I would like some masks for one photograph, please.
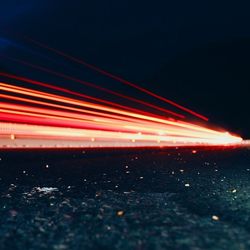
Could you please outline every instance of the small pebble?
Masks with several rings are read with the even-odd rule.
[[[124,211],[120,210],[121,211],[117,211],[117,216],[123,216],[124,215]]]
[[[215,215],[213,215],[212,218],[213,220],[218,221],[219,219],[219,217]]]

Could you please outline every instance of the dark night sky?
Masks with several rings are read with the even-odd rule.
[[[218,1],[213,4],[209,1],[119,1],[115,0],[105,1],[78,1],[74,0],[70,1],[32,0],[34,1],[0,1],[0,54],[22,57],[37,64],[42,63],[41,56],[45,61],[48,53],[23,43],[21,35],[26,35],[40,41],[102,67],[129,80],[133,81],[164,96],[177,101],[210,117],[212,122],[247,137],[250,137],[250,119],[248,113],[248,96],[250,81],[250,23],[249,6],[238,1]],[[56,80],[38,72],[34,72],[1,58],[0,66],[5,70],[43,80]],[[104,85],[105,81],[75,65],[67,68],[70,73],[91,81],[100,80]],[[137,92],[121,88],[125,93],[136,96]],[[59,58],[51,57],[57,63]],[[60,84],[69,84],[64,81]]]

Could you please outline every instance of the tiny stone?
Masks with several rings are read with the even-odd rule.
[[[124,215],[124,211],[120,210],[121,211],[117,211],[117,216],[123,216]]]
[[[218,221],[219,219],[219,217],[215,215],[213,215],[212,218],[213,220]]]

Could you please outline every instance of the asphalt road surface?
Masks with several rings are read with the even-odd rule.
[[[195,148],[175,149],[147,150],[50,150],[0,151],[0,187],[1,191],[0,210],[0,249],[53,249],[57,250],[72,249],[194,249],[250,249],[250,151],[246,149],[213,148],[207,149]]]

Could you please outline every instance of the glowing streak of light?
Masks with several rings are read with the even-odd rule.
[[[181,105],[173,101],[158,95],[154,93],[153,92],[139,86],[120,77],[114,75],[98,67],[88,63],[84,61],[74,57],[56,49],[50,47],[32,39],[28,39],[31,41],[35,44],[39,46],[47,49],[54,52],[59,55],[61,56],[77,63],[85,66],[90,69],[100,73],[108,77],[124,84],[132,87],[151,96],[176,107],[199,118],[203,120],[208,121],[208,118]]]
[[[143,115],[129,112],[104,106],[102,105],[94,104],[87,102],[85,102],[68,98],[65,97],[52,94],[48,94],[43,92],[20,87],[18,87],[2,83],[0,83],[0,89],[7,91],[26,95],[50,100],[51,101],[62,102],[74,105],[76,105],[89,108],[96,109],[107,112],[115,113],[121,115],[123,115],[140,119],[145,120],[156,122],[169,125],[185,128],[201,131],[213,134],[219,134],[221,133],[213,130],[187,123],[181,123],[162,119]]]
[[[53,122],[51,121],[46,121],[52,125],[67,125],[73,127],[86,127],[94,129],[110,130],[119,131],[131,131],[135,132],[140,131],[146,133],[155,133],[160,134],[157,132],[163,130],[162,134],[175,135],[191,137],[217,138],[217,135],[213,135],[190,130],[179,129],[174,128],[171,126],[160,126],[153,123],[149,123],[121,121],[116,119],[112,119],[98,118],[98,119],[94,116],[85,115],[81,115],[73,113],[38,108],[28,106],[8,104],[2,102],[0,111],[7,113],[18,114],[35,117],[49,118],[53,118]],[[72,123],[61,122],[61,120],[71,121]],[[11,120],[9,116],[5,116],[5,119]],[[37,119],[32,121],[39,122]],[[17,119],[15,116],[14,121]],[[44,120],[43,123],[47,123]],[[3,114],[2,117],[3,120]]]
[[[152,104],[127,96],[119,93],[99,86],[89,82],[81,80],[77,78],[73,77],[57,72],[51,70],[44,67],[39,66],[28,63],[18,59],[7,57],[11,60],[28,66],[39,70],[42,71],[49,73],[71,81],[80,83],[86,86],[97,89],[99,90],[110,94],[122,98],[141,104],[160,111],[173,116],[180,118],[185,118],[185,116],[169,110],[167,109],[162,108]],[[127,107],[114,103],[112,103],[108,101],[95,98],[85,95],[85,98],[92,99],[96,99],[96,101],[104,103],[113,105],[114,106],[118,106],[118,105],[123,108],[132,110],[133,112],[137,110],[129,107]],[[4,75],[3,73],[0,75]]]
[[[65,96],[12,85],[4,83],[0,83],[0,90],[11,94],[0,94],[1,98],[17,102],[21,102],[26,104],[0,102],[0,121],[5,121],[0,123],[0,137],[8,135],[11,140],[18,138],[27,138],[39,140],[45,138],[58,140],[88,140],[90,144],[84,144],[92,146],[101,141],[101,145],[115,146],[124,145],[125,140],[127,146],[142,145],[157,145],[172,146],[177,143],[181,145],[193,144],[216,145],[229,145],[241,142],[241,138],[230,134],[226,132],[221,132],[201,126],[183,121],[172,121],[162,118],[158,118],[151,115],[142,115],[142,114],[99,104],[71,98]],[[11,124],[5,123],[10,121]]]
[[[0,94],[0,97],[4,99],[7,99],[16,101],[20,101],[24,102],[29,103],[51,107],[62,109],[64,109],[80,113],[96,115],[92,117],[97,120],[101,120],[102,117],[106,117],[113,118],[117,120],[126,121],[130,121],[134,122],[137,121],[136,119],[125,117],[120,116],[116,115],[108,114],[100,112],[92,111],[84,109],[69,107],[71,106],[60,105],[52,103],[40,101],[32,99],[25,98],[14,96],[2,94]]]
[[[220,145],[224,145],[236,143],[240,143],[242,139],[235,137],[221,136],[215,139],[196,138],[192,138],[169,136],[141,135],[130,133],[119,133],[111,131],[98,131],[83,129],[73,129],[56,127],[40,126],[35,125],[11,124],[2,123],[0,127],[0,134],[5,135],[9,135],[14,131],[17,138],[27,138],[25,137],[42,139],[45,138],[69,140],[73,139],[77,140],[81,140],[83,142],[89,141],[96,142],[100,142],[107,141],[111,146],[117,143],[122,143],[122,141],[129,141],[129,145],[133,148],[134,143],[147,142],[149,145],[153,142],[163,142],[165,146],[172,146],[176,143],[181,143],[185,145],[191,143],[191,144]]]

